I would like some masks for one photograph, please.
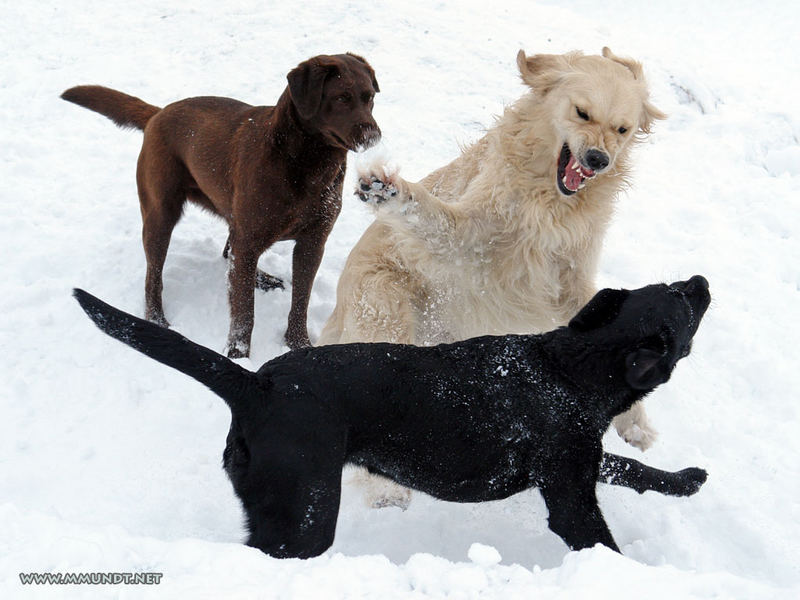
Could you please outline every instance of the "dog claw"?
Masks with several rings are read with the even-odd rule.
[[[372,202],[379,204],[398,195],[398,189],[391,183],[385,182],[374,175],[370,175],[368,182],[364,175],[360,180],[355,193],[363,202]]]

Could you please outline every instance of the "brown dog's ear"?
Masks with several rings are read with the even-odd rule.
[[[375,75],[375,72],[369,63],[362,57],[353,53],[349,52],[346,54],[358,60],[363,63],[366,67],[369,73],[371,78],[371,82],[374,89],[375,93],[379,93],[380,89]]]
[[[301,63],[287,74],[288,86],[292,100],[301,118],[310,119],[317,113],[321,105],[324,82],[329,76],[338,70],[338,63],[329,56],[318,56]]]
[[[628,290],[604,289],[598,292],[579,312],[568,324],[569,328],[582,332],[589,331],[609,324],[618,316],[623,303],[630,293]]]
[[[666,119],[667,115],[658,109],[645,98],[641,119],[639,126],[641,133],[647,134],[651,133],[653,121]],[[616,56],[608,47],[603,47],[602,52],[602,56],[620,64],[630,70],[636,80],[645,83],[643,68],[639,62],[629,58]]]
[[[560,82],[571,69],[570,60],[581,53],[574,52],[563,55],[539,54],[528,57],[522,49],[517,54],[517,63],[523,82],[536,91],[544,95]]]

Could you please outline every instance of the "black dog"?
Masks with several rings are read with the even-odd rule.
[[[649,286],[635,291],[602,289],[567,326],[543,335],[487,336],[431,348],[380,343],[324,346],[293,351],[268,362],[255,373],[167,329],[121,312],[78,289],[74,294],[88,315],[103,331],[151,357],[201,381],[228,403],[233,416],[223,457],[224,466],[247,513],[250,535],[247,543],[275,557],[311,557],[323,553],[333,542],[339,506],[342,467],[347,463],[364,466],[403,485],[452,502],[476,502],[501,499],[531,487],[540,488],[549,512],[548,526],[575,550],[600,543],[618,551],[596,501],[596,481],[679,496],[695,494],[707,478],[704,469],[690,468],[674,473],[658,470],[631,459],[604,453],[601,442],[611,420],[668,378],[677,361],[689,353],[691,340],[710,301],[707,280],[698,275],[687,281]]]

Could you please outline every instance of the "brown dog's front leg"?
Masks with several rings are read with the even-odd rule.
[[[293,253],[292,282],[292,298],[285,340],[288,346],[293,349],[310,346],[310,342],[307,327],[307,314],[312,286],[324,252],[324,245],[327,238],[327,232],[314,231],[297,238]]]
[[[230,316],[230,327],[226,351],[229,358],[240,358],[249,356],[252,331],[254,320],[254,291],[256,267],[258,255],[246,247],[238,248],[232,244],[228,277]]]

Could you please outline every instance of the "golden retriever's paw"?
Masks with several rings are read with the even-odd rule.
[[[411,490],[397,486],[397,488],[384,490],[385,493],[368,496],[366,499],[367,504],[372,508],[379,509],[377,508],[397,507],[404,511],[407,509],[411,501]]]
[[[629,444],[643,451],[645,451],[650,448],[658,437],[658,432],[646,423],[642,428],[639,424],[633,423],[625,429],[617,429],[619,435]]]
[[[396,196],[398,192],[396,187],[392,184],[383,181],[372,175],[369,179],[360,179],[356,191],[356,195],[363,201],[369,203],[379,204]]]
[[[380,204],[386,201],[397,197],[400,193],[401,187],[397,169],[381,162],[377,162],[359,169],[359,178],[355,193],[362,201],[373,204]]]
[[[348,482],[361,489],[363,499],[366,505],[371,508],[399,507],[403,510],[407,509],[411,501],[412,491],[386,478],[368,473],[365,469],[358,469]]]

